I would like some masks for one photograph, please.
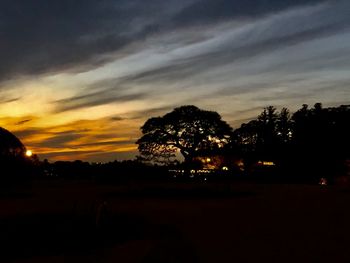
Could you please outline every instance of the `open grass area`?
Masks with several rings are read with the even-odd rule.
[[[97,185],[84,181],[66,182],[35,182],[30,189],[23,189],[0,195],[0,262],[247,262],[350,262],[350,209],[350,190],[335,186],[285,185],[274,185],[231,183],[126,184],[119,186]]]

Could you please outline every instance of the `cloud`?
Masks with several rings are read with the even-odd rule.
[[[20,75],[36,75],[50,72],[73,71],[80,71],[96,67],[104,63],[108,60],[104,55],[117,51],[138,40],[142,39],[156,31],[157,26],[154,22],[155,13],[166,7],[159,1],[148,1],[144,3],[134,0],[106,0],[102,1],[86,0],[71,1],[67,0],[55,0],[48,2],[44,0],[35,1],[17,0],[12,1],[6,0],[0,3],[1,31],[0,55],[2,59],[0,66],[0,80],[10,79]],[[160,12],[158,17],[162,20],[161,14],[167,12]]]
[[[22,125],[26,123],[31,121],[33,119],[24,119],[26,120],[22,120],[16,123],[16,125]]]
[[[135,143],[135,140],[116,140],[114,141],[110,140],[108,141],[104,141],[94,142],[82,144],[79,145],[79,147],[94,146],[114,146],[127,145],[131,145]]]
[[[110,120],[113,121],[120,121],[125,120],[125,118],[118,116],[113,116],[115,117],[111,117]]]
[[[273,13],[289,8],[306,5],[311,5],[319,3],[326,2],[326,0],[287,0],[283,1],[277,0],[272,0],[268,1],[262,0],[240,1],[236,0],[218,0],[214,1],[210,0],[202,0],[194,3],[181,11],[178,15],[173,18],[174,23],[181,23],[187,25],[196,24],[211,23],[229,19],[248,17],[256,17]]]
[[[142,110],[134,111],[129,112],[127,115],[128,119],[138,119],[142,118],[143,119],[158,116],[164,115],[164,114],[173,110],[176,106],[169,104],[170,105],[160,107],[150,108]]]
[[[68,146],[70,142],[73,142],[77,140],[82,137],[82,135],[74,132],[67,131],[67,132],[58,133],[52,137],[45,140],[41,141],[37,144],[33,144],[33,146],[47,147],[54,148],[60,148],[67,147],[67,144]]]
[[[165,85],[176,82],[180,83],[199,75],[214,83],[223,80],[218,77],[211,78],[211,73],[217,69],[221,75],[229,76],[233,73],[253,74],[270,71],[277,71],[285,68],[289,69],[292,67],[309,66],[309,70],[319,66],[324,66],[328,56],[334,60],[334,54],[314,55],[315,51],[300,54],[298,63],[290,63],[286,60],[291,54],[283,55],[282,51],[289,47],[294,47],[306,43],[324,39],[337,34],[346,32],[350,25],[350,18],[345,10],[350,7],[348,3],[343,2],[338,5],[330,6],[326,4],[298,9],[293,9],[270,16],[260,18],[237,27],[229,24],[224,28],[218,27],[215,33],[215,27],[204,27],[202,31],[213,31],[213,37],[205,38],[201,41],[167,52],[173,59],[164,64],[139,72],[129,74],[122,79],[124,83],[144,85],[149,84]],[[273,61],[262,61],[254,64],[255,59],[275,52],[281,50],[280,56]],[[338,50],[336,55],[340,58],[345,51]],[[331,16],[334,12],[338,16]],[[177,34],[181,35],[182,31]]]
[[[41,130],[36,128],[28,128],[30,129],[26,129],[13,132],[16,136],[22,140],[23,138],[30,137],[39,133],[40,131],[41,133]]]
[[[83,95],[78,94],[77,96],[59,100],[55,102],[57,105],[56,112],[62,112],[84,108],[102,105],[112,103],[121,103],[133,101],[143,99],[149,95],[145,92],[134,93],[126,94],[119,94],[119,90],[106,90],[102,91]]]
[[[320,0],[268,1],[259,0],[251,1],[241,1],[221,0],[217,1],[205,0],[191,0],[185,1],[171,0],[167,1],[153,0],[148,1],[132,0],[106,0],[102,1],[84,0],[71,1],[67,0],[55,0],[48,2],[44,0],[35,1],[17,0],[4,0],[0,4],[1,32],[0,55],[2,59],[0,66],[0,81],[26,75],[33,75],[64,72],[79,72],[98,67],[114,59],[115,52],[124,50],[118,54],[124,56],[135,51],[131,44],[139,44],[147,38],[172,32],[200,23],[205,24],[247,17],[255,17],[297,6],[314,4],[324,2]]]
[[[12,98],[4,97],[2,98],[0,98],[0,102],[2,105],[2,103],[4,104],[18,101],[22,98],[18,97]]]

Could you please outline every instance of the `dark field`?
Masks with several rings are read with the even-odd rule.
[[[268,185],[208,183],[128,185],[118,186],[95,185],[88,182],[69,182],[58,181],[34,183],[30,191],[24,189],[0,194],[0,262],[173,262],[350,262],[350,191],[344,188],[334,186],[280,185]],[[96,223],[96,214],[101,214],[101,206],[104,211]]]

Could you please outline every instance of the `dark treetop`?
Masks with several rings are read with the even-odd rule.
[[[176,152],[180,152],[186,160],[184,161],[189,161],[194,157],[204,151],[212,150],[223,147],[228,142],[233,129],[225,122],[217,112],[203,110],[191,105],[176,108],[171,112],[161,117],[150,118],[141,128],[143,135],[137,142],[140,153],[143,158],[149,161],[158,162],[168,162],[175,158]]]

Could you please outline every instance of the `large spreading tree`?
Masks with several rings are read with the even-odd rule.
[[[147,120],[141,129],[143,135],[137,142],[139,151],[143,160],[150,161],[156,163],[170,163],[176,159],[176,153],[181,153],[186,162],[191,162],[193,158],[202,154],[222,148],[229,142],[232,133],[232,129],[221,117],[217,112],[203,110],[192,105],[177,107],[171,112],[166,114],[162,117],[154,117]]]

